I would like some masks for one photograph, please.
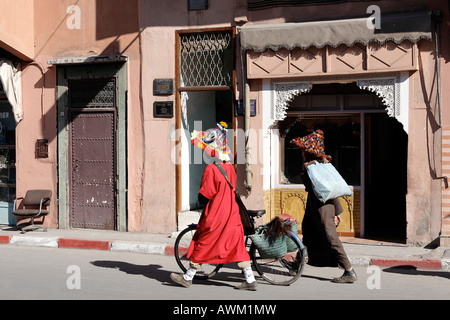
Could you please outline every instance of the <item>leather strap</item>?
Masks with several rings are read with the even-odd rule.
[[[220,164],[216,163],[215,164],[216,166],[223,175],[228,183],[231,189],[235,192],[236,192],[235,188],[232,185],[226,172],[222,166]]]

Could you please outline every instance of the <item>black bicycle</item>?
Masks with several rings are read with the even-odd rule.
[[[269,258],[261,256],[258,249],[252,240],[252,236],[246,236],[245,243],[254,267],[259,275],[265,280],[274,285],[289,285],[293,283],[302,275],[304,267],[308,260],[307,249],[297,235],[296,232],[290,231],[286,237],[290,239],[291,244],[286,254],[281,257],[275,258]],[[197,224],[191,224],[178,235],[174,246],[175,256],[177,263],[184,273],[185,273],[189,265],[189,260],[186,256],[189,247],[197,228]],[[223,264],[202,264],[196,274],[196,278],[208,279],[214,276],[222,268]],[[256,211],[248,210],[249,215],[253,220],[264,215],[266,211],[262,210]]]

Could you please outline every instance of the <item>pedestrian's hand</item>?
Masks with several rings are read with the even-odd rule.
[[[336,226],[336,228],[340,225],[341,221],[341,217],[339,216],[335,216],[334,218],[334,222]]]

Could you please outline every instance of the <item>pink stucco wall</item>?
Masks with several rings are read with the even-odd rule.
[[[2,15],[0,22],[0,42],[4,48],[23,60],[30,61],[34,59],[34,0],[4,0],[0,2],[0,11]]]
[[[67,57],[121,54],[128,56],[128,147],[132,155],[128,160],[129,179],[128,196],[130,223],[130,230],[142,230],[141,216],[142,212],[143,142],[142,113],[140,95],[140,64],[138,15],[137,1],[115,0],[111,1],[69,0],[55,0],[29,1],[21,0],[24,13],[29,15],[30,19],[20,19],[13,23],[20,24],[18,37],[34,50],[22,49],[21,42],[17,41],[12,43],[18,50],[26,52],[34,62],[30,64],[23,63],[22,75],[24,120],[18,124],[16,131],[17,139],[17,194],[22,195],[30,188],[48,188],[53,190],[53,199],[52,214],[44,219],[47,226],[58,228],[57,186],[56,95],[56,67],[46,63],[50,60]],[[35,159],[35,141],[42,138],[49,140],[49,159]],[[75,3],[80,9],[80,29],[68,29],[67,21],[74,14],[67,9]],[[10,17],[20,17],[19,12],[12,12]],[[5,38],[0,33],[1,39]]]
[[[211,1],[207,11],[187,12],[187,2],[183,0],[163,1],[150,0],[141,2],[140,15],[141,26],[143,30],[141,35],[142,57],[142,88],[152,88],[153,80],[157,78],[175,78],[175,31],[189,29],[228,27],[234,19],[235,7],[226,1]],[[172,156],[175,145],[175,141],[170,137],[175,127],[175,118],[164,120],[153,118],[152,110],[153,102],[158,101],[175,101],[175,96],[161,97],[154,96],[152,90],[142,90],[142,101],[144,109],[145,153],[145,165],[143,185],[143,204],[142,227],[143,231],[160,232],[169,232],[177,230],[176,219],[176,171]]]
[[[119,53],[128,56],[128,114],[127,125],[128,205],[128,227],[130,231],[171,232],[176,230],[176,169],[171,157],[175,142],[169,138],[175,126],[175,119],[154,119],[152,111],[153,101],[175,101],[176,96],[160,97],[152,95],[153,80],[157,78],[175,78],[175,31],[180,30],[235,26],[247,20],[253,23],[294,22],[366,16],[368,2],[314,6],[282,7],[248,12],[244,0],[228,1],[210,0],[208,11],[187,12],[187,0],[156,1],[120,0],[5,0],[0,3],[0,12],[7,12],[0,25],[0,45],[23,60],[35,60],[33,64],[23,63],[23,99],[24,119],[17,127],[17,194],[22,194],[29,188],[43,187],[53,189],[56,204],[57,181],[56,102],[56,68],[47,64],[48,60],[71,56],[91,56]],[[439,170],[440,131],[435,122],[435,89],[433,45],[424,41],[420,46],[420,71],[412,73],[410,81],[410,100],[407,215],[408,219],[408,236],[414,243],[426,243],[438,236],[440,226],[441,182],[430,173],[430,157],[437,160]],[[444,88],[450,82],[450,45],[448,41],[450,25],[447,17],[442,26],[441,45],[442,126],[450,126],[450,92]],[[382,13],[422,10],[441,9],[448,15],[448,2],[436,0],[389,1],[383,0],[372,3],[379,5]],[[245,201],[251,208],[259,208],[263,205],[262,175],[262,163],[252,164],[254,190]],[[68,7],[75,4],[81,9],[81,29],[67,29]],[[49,139],[49,159],[35,159],[34,150],[36,139]],[[57,205],[45,223],[52,227],[58,227]],[[257,130],[262,126],[262,117],[259,111],[251,120],[251,127]],[[252,98],[259,100],[261,89],[259,81],[252,88]],[[237,72],[237,97],[241,89],[240,72]],[[238,166],[238,175],[243,182],[244,169]],[[243,120],[238,118],[238,127],[243,128]]]
[[[449,148],[448,141],[450,129],[450,93],[448,89],[450,81],[450,43],[448,40],[450,37],[450,2],[435,0],[430,2],[431,7],[442,11],[443,15],[443,21],[439,29],[440,34],[439,38],[440,50],[439,68],[440,74],[440,91],[441,95],[440,99],[441,103],[442,127],[440,131],[442,138],[441,140],[442,144],[441,154],[442,158],[441,170],[436,173],[440,177],[450,177],[449,163]],[[440,220],[441,224],[434,229],[440,228],[440,246],[450,246],[450,216],[449,212],[450,192],[448,185],[446,185],[444,180],[440,180],[440,185],[441,189],[439,190],[442,196]],[[435,104],[436,106],[436,100],[434,100]]]

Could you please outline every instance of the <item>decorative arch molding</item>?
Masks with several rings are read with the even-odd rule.
[[[284,210],[286,206],[287,202],[290,198],[296,198],[300,199],[303,205],[303,209],[306,210],[307,199],[304,193],[296,191],[291,191],[293,192],[288,192],[282,195],[282,202],[281,206],[282,210]]]
[[[381,98],[383,102],[386,107],[387,114],[391,117],[396,117],[400,115],[400,80],[399,82],[400,75],[398,75],[394,78],[375,79],[357,80],[357,86],[361,89],[373,92],[379,97]]]
[[[308,92],[312,89],[312,84],[308,82],[273,82],[273,89],[272,91],[274,95],[274,106],[272,109],[272,117],[274,121],[284,120],[286,116],[286,112],[288,108],[290,102],[297,96],[303,93]]]
[[[297,81],[290,79],[292,80],[285,81],[275,80],[270,82],[270,87],[269,89],[271,97],[270,98],[270,112],[263,118],[264,123],[264,127],[266,132],[275,126],[277,122],[285,119],[287,115],[287,110],[291,101],[297,96],[303,93],[311,91],[312,86],[311,82]],[[264,110],[268,110],[265,107]]]
[[[403,126],[406,133],[408,133],[409,86],[408,80],[409,76],[408,72],[401,72],[403,73],[385,74],[379,77],[362,77],[355,80],[349,76],[331,77],[322,77],[325,79],[300,79],[296,81],[294,79],[284,80],[270,80],[270,91],[271,95],[270,102],[270,113],[264,118],[264,129],[269,130],[275,126],[278,121],[283,121],[286,117],[290,102],[297,96],[311,90],[314,82],[323,82],[327,80],[330,82],[354,80],[356,83],[359,88],[373,92],[382,99],[389,117],[395,117]]]

